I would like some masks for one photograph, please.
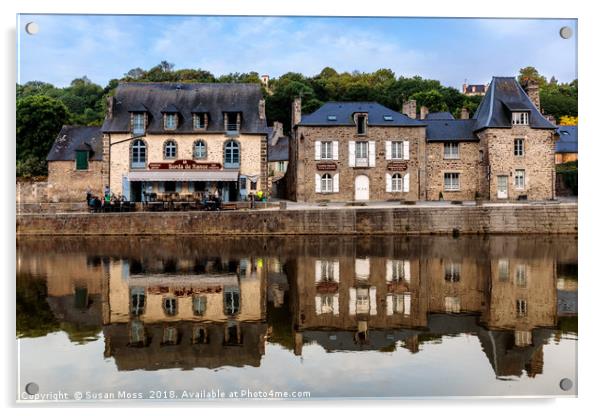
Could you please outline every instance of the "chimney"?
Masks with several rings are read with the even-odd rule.
[[[429,111],[427,107],[425,106],[421,106],[420,111],[420,119],[422,120],[426,119],[427,114],[428,116]]]
[[[527,83],[526,90],[528,96],[537,109],[537,110],[541,112],[540,105],[540,101],[539,86],[537,82],[533,80],[529,80]]]
[[[283,129],[283,124],[277,121],[273,121],[273,133],[271,145],[276,145],[278,141],[279,138],[284,136]]]
[[[296,125],[300,123],[301,119],[302,111],[301,113],[302,102],[300,97],[296,97],[298,98],[295,98],[292,104],[291,117],[291,129],[293,129]]]
[[[410,101],[403,102],[402,109],[402,113],[413,119],[416,119],[416,106],[417,108],[416,100],[408,100]]]
[[[460,119],[469,119],[470,117],[468,110],[466,108],[462,108],[461,110]]]
[[[113,96],[108,96],[106,99],[107,105],[107,109],[106,118],[110,120],[111,119],[113,118],[113,114],[115,103],[115,97]]]
[[[266,118],[265,109],[265,99],[260,99],[258,105],[258,111],[260,120],[264,120]]]

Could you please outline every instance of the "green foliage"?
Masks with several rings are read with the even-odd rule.
[[[410,98],[416,100],[418,107],[425,106],[432,112],[448,111],[448,107],[445,101],[443,94],[437,90],[433,89],[431,90],[418,92],[413,94]]]
[[[17,100],[16,111],[16,146],[17,170],[24,176],[42,175],[46,174],[44,161],[60,129],[69,119],[69,114],[65,105],[59,100],[42,95],[33,95]]]
[[[540,102],[543,113],[552,115],[558,120],[564,116],[578,116],[578,83],[576,79],[570,83],[559,83],[553,76],[548,83],[544,76],[540,75],[535,67],[524,67],[519,72],[518,81],[524,88],[528,81],[536,81],[540,88]]]
[[[576,161],[575,161],[557,165],[556,168],[557,175],[561,177],[564,183],[571,191],[574,195],[578,195],[578,162]]]
[[[48,295],[47,290],[46,281],[42,279],[35,279],[28,275],[22,275],[18,274],[16,282],[16,327],[17,337],[37,337],[44,336],[49,333],[59,331],[59,324],[52,312],[46,300]]]

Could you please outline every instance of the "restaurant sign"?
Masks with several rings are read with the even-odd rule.
[[[337,164],[333,162],[325,162],[321,163],[318,163],[316,166],[318,171],[332,171],[337,170]]]
[[[387,169],[393,171],[403,171],[407,170],[407,162],[389,162],[387,165]]]
[[[149,163],[148,167],[150,171],[151,170],[221,170],[223,166],[219,163],[198,162],[194,160],[181,159],[170,163],[169,162]]]

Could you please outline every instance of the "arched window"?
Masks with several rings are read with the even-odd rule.
[[[132,144],[132,160],[131,164],[132,168],[146,168],[146,145],[143,140],[137,139]]]
[[[224,158],[224,167],[229,168],[238,168],[240,165],[240,149],[239,144],[235,141],[231,140],[226,142],[224,152],[225,153]]]
[[[164,147],[164,158],[167,159],[175,159],[177,154],[177,146],[174,140],[169,140],[165,142]]]
[[[199,140],[195,142],[194,141],[193,150],[193,155],[194,159],[205,159],[207,156],[207,148],[205,143],[203,140]]]
[[[324,192],[332,192],[333,190],[333,180],[332,176],[328,173],[327,173],[322,176],[321,181],[321,191]]]
[[[395,173],[392,177],[392,187],[391,187],[393,192],[401,192],[403,188],[403,179],[400,173]]]

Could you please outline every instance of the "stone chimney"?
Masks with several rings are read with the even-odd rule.
[[[416,109],[417,107],[416,100],[411,100],[403,102],[402,109],[402,113],[413,119],[416,119]]]
[[[462,108],[461,110],[460,119],[469,119],[470,117],[468,110],[466,108]]]
[[[265,107],[265,99],[260,99],[258,105],[258,111],[260,120],[264,120],[266,118]]]
[[[300,97],[296,97],[298,98],[295,98],[292,104],[291,115],[291,129],[293,129],[296,125],[300,123],[302,114],[301,107],[302,109],[302,102]]]
[[[107,104],[106,118],[110,120],[111,119],[113,118],[113,114],[115,103],[115,97],[113,96],[107,96],[106,100]]]
[[[420,111],[420,119],[422,120],[426,119],[426,117],[429,113],[429,111],[427,107],[425,106],[421,106]]]
[[[276,145],[278,141],[279,138],[284,136],[283,128],[283,124],[277,121],[274,121],[273,126],[273,134],[272,138],[271,145]]]
[[[529,80],[527,83],[526,90],[527,94],[532,102],[538,110],[539,111],[541,112],[540,103],[540,99],[539,86],[537,82],[533,80]]]

